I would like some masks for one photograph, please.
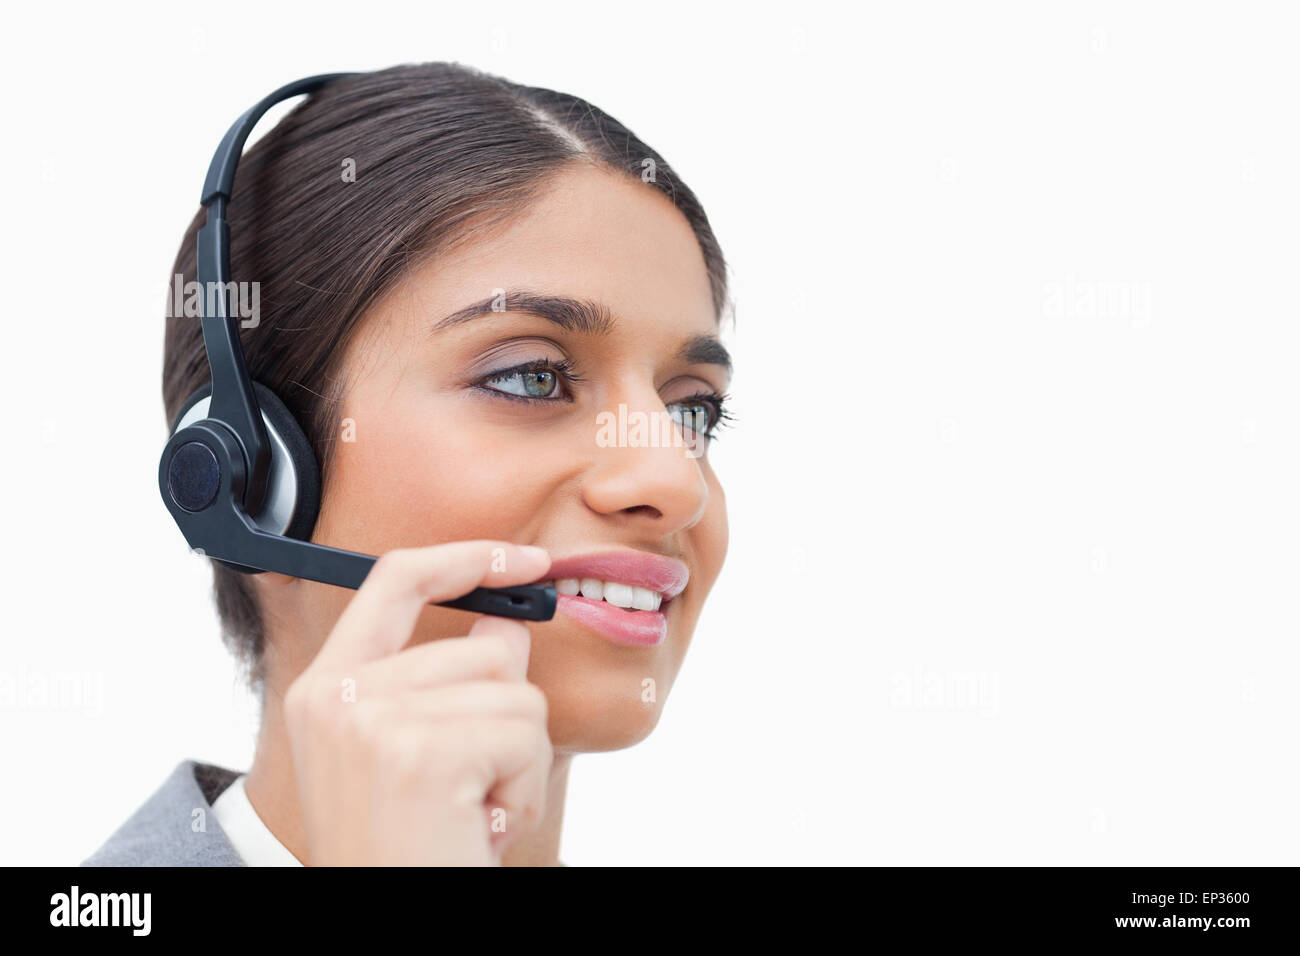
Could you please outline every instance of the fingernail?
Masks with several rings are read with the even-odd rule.
[[[533,546],[520,546],[521,551],[528,557],[533,558],[541,562],[545,562],[549,564],[550,560],[549,554],[544,548]]]

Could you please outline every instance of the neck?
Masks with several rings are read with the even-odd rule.
[[[277,839],[301,862],[311,865],[310,853],[300,805],[290,746],[284,724],[280,691],[271,688],[269,682],[262,695],[262,721],[253,762],[245,781],[245,788],[249,801],[260,818]],[[563,866],[558,857],[571,754],[556,752],[548,780],[544,816],[530,833],[507,846],[501,860],[503,866]]]

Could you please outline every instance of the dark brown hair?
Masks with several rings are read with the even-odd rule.
[[[622,124],[580,98],[542,88],[523,86],[456,63],[402,65],[338,80],[299,104],[241,158],[230,205],[232,279],[260,283],[259,324],[239,333],[251,376],[277,393],[303,427],[324,472],[329,466],[341,390],[338,362],[362,315],[414,265],[522,212],[560,168],[579,161],[625,172],[666,194],[689,222],[700,244],[719,318],[727,304],[726,263],[699,201],[665,161]],[[256,685],[263,681],[264,626],[251,579],[214,562],[214,594],[225,641]],[[198,320],[179,317],[166,319],[162,392],[169,425],[185,400],[210,378]],[[187,229],[172,270],[186,282],[196,279],[195,236],[206,215],[201,209]],[[355,162],[355,182],[346,182],[342,174],[346,160]],[[652,161],[654,177],[642,176]]]

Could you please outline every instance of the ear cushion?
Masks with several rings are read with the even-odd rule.
[[[178,426],[194,405],[203,399],[208,398],[211,393],[211,383],[209,382],[198,389],[184,402],[171,422],[170,434],[174,434]]]
[[[285,532],[285,536],[301,540],[309,539],[317,519],[321,497],[321,477],[318,463],[308,439],[293,415],[274,392],[254,381],[254,387],[262,412],[283,440],[293,464],[298,481],[293,515]]]
[[[307,541],[313,531],[319,511],[321,492],[321,477],[318,464],[309,441],[290,411],[273,391],[260,383],[254,382],[253,387],[266,424],[278,434],[288,454],[289,462],[281,462],[278,455],[273,454],[271,469],[291,464],[297,481],[297,486],[292,513],[284,536]],[[211,395],[211,384],[207,383],[185,401],[172,424],[172,432],[194,405]]]

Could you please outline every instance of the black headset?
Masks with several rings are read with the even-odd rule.
[[[185,401],[161,457],[158,476],[162,498],[191,548],[245,574],[272,571],[347,588],[358,589],[377,559],[373,556],[310,543],[320,502],[321,476],[308,438],[282,401],[269,388],[250,380],[234,315],[228,316],[226,291],[230,284],[228,205],[239,158],[249,133],[269,108],[286,99],[315,92],[333,80],[356,74],[342,73],[307,77],[279,88],[248,110],[229,129],[211,160],[200,201],[208,215],[197,236],[197,277],[202,300],[201,325],[212,381]],[[557,595],[553,587],[524,586],[498,589],[480,588],[440,605],[516,619],[549,620],[554,616]]]

